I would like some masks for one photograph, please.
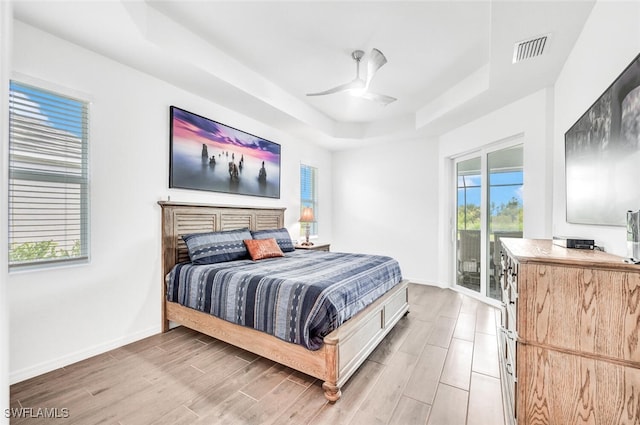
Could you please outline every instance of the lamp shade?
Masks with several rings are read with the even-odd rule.
[[[299,220],[301,222],[314,222],[315,220],[314,216],[313,209],[309,207],[305,207],[302,211],[301,216]]]

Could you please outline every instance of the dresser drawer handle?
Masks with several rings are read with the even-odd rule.
[[[511,376],[512,376],[514,382],[518,382],[517,378],[514,374],[513,371],[513,367],[511,363],[506,363],[505,368],[507,373]]]
[[[500,331],[505,334],[506,337],[510,340],[515,341],[517,338],[517,332],[507,329],[503,326],[500,326]]]

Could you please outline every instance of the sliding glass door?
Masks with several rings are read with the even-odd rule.
[[[455,283],[459,286],[494,299],[500,299],[499,275],[500,255],[500,239],[506,237],[522,237],[523,231],[523,149],[521,144],[497,149],[485,149],[471,156],[466,156],[455,161],[456,179],[456,200]]]
[[[481,231],[482,225],[481,202],[482,194],[481,157],[477,156],[458,161],[456,165],[457,189],[456,216],[456,284],[477,292],[481,291],[481,277],[483,268],[481,258]]]
[[[487,271],[487,290],[486,295],[494,299],[501,299],[499,280],[500,254],[500,239],[506,237],[523,238],[523,200],[522,196],[523,180],[523,152],[522,145],[512,147],[491,152],[487,154],[488,182],[488,215],[488,238],[489,264]]]

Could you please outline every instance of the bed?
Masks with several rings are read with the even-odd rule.
[[[341,387],[366,359],[399,320],[409,311],[408,296],[408,282],[403,280],[379,298],[324,337],[318,349],[310,349],[258,330],[232,323],[202,311],[167,300],[167,277],[177,264],[189,261],[189,255],[182,236],[189,234],[247,228],[255,231],[282,228],[284,224],[284,208],[233,207],[170,202],[161,201],[162,215],[162,330],[167,331],[171,322],[193,329],[322,380],[325,397],[332,403],[341,397]],[[294,252],[291,257],[299,257],[302,253]]]

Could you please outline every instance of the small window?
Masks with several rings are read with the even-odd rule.
[[[310,208],[312,209],[315,221],[310,224],[310,235],[318,235],[318,227],[317,223],[318,219],[317,196],[317,175],[318,173],[317,168],[302,164],[301,163],[300,172],[300,191],[301,195],[300,204],[301,205],[300,216],[302,216],[302,212],[304,208]]]
[[[88,254],[88,103],[59,94],[12,81],[10,85],[9,109],[9,264],[12,269],[22,267],[74,261],[87,261]]]

